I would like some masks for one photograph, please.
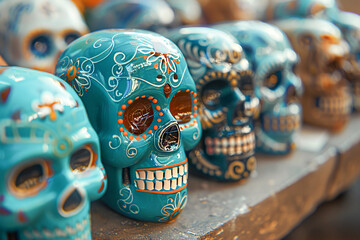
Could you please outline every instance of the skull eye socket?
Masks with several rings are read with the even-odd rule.
[[[145,132],[151,124],[154,118],[153,109],[150,100],[143,98],[139,98],[141,99],[136,100],[125,109],[124,114],[123,120],[125,128],[131,133],[137,135],[139,135]]]
[[[221,104],[221,99],[226,89],[230,87],[227,80],[214,80],[204,86],[202,91],[201,94],[201,99],[204,104],[206,108],[213,110],[219,108]]]
[[[192,108],[192,100],[191,96],[189,92],[182,91],[175,94],[170,103],[170,111],[171,113],[175,118],[179,124],[183,124],[188,122],[191,120]]]
[[[67,33],[64,37],[64,39],[67,45],[68,45],[75,40],[81,36],[78,32],[69,32],[71,33]]]
[[[86,171],[91,165],[91,164],[93,161],[94,156],[93,152],[89,146],[85,146],[75,151],[71,156],[70,160],[70,164],[71,170],[75,173],[80,173]]]
[[[46,186],[49,171],[45,160],[36,160],[25,166],[20,167],[15,170],[11,177],[10,185],[10,189],[17,195],[22,196],[28,196],[36,194],[39,191]]]
[[[282,75],[282,71],[278,70],[273,72],[267,76],[264,82],[264,86],[270,89],[271,90],[276,90],[280,84],[281,83]]]
[[[47,35],[40,35],[36,37],[30,42],[30,49],[32,53],[36,56],[40,57],[44,57],[50,54],[51,50],[51,41],[49,36]]]
[[[241,76],[241,78],[239,82],[239,88],[244,95],[248,96],[252,96],[254,94],[254,90],[253,79],[251,75],[243,75],[245,76]]]

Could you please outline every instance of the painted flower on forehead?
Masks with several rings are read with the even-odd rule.
[[[169,40],[157,34],[145,31],[135,30],[105,30],[89,34],[77,40],[63,52],[57,66],[56,74],[66,80],[70,69],[75,65],[77,69],[76,75],[70,83],[79,94],[85,105],[91,122],[100,136],[101,142],[102,154],[109,179],[112,182],[103,200],[116,211],[126,216],[141,220],[157,222],[165,222],[170,221],[178,215],[186,205],[187,196],[188,161],[185,153],[196,145],[201,136],[201,127],[197,112],[197,96],[195,84],[188,71],[186,63],[180,50]],[[79,81],[86,82],[85,92],[78,85]]]

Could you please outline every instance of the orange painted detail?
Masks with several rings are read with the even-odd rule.
[[[118,124],[123,124],[123,119],[118,119]]]
[[[193,117],[197,117],[197,113],[195,113],[194,112]]]
[[[156,125],[154,125],[154,130],[157,130],[158,128],[158,126]]]
[[[182,91],[180,90],[178,90],[178,93]]]
[[[124,113],[121,111],[119,111],[118,114],[120,116]]]
[[[146,139],[147,136],[144,134],[142,136],[143,139]]]
[[[120,130],[122,133],[124,131],[123,127],[120,127],[119,131]]]
[[[160,124],[161,120],[160,118],[156,120],[158,121],[156,122],[159,122]]]
[[[195,124],[194,123],[190,123],[190,125],[192,128]]]
[[[151,97],[148,97],[149,100],[151,100],[155,97],[149,96]]]
[[[61,102],[57,101],[53,101],[52,103],[40,104],[37,106],[40,108],[45,108],[45,107],[50,109],[50,119],[51,121],[55,121],[56,119],[56,113],[54,109],[53,108],[55,104],[59,104]]]
[[[197,97],[197,93],[195,93],[194,92],[193,97]]]
[[[187,186],[187,184],[182,187],[178,189],[170,191],[160,191],[148,190],[144,190],[136,189],[136,191],[143,192],[152,193],[165,195],[163,194],[171,194],[176,193],[186,188]]]
[[[186,92],[190,92],[189,88],[188,90],[187,88]]]
[[[163,116],[163,112],[161,112],[160,111],[159,116]]]
[[[107,178],[107,174],[105,173],[104,178],[106,181]]]
[[[101,193],[103,191],[105,183],[104,185],[104,183],[103,181],[98,191],[98,193]]]
[[[195,98],[193,102],[196,103],[197,103],[198,100],[196,99]]]
[[[191,91],[190,94],[193,94],[193,91]]]
[[[1,92],[0,97],[1,103],[5,103],[7,100],[10,93],[11,87],[7,87],[6,89]]]
[[[185,128],[188,128],[188,125],[184,125]]]
[[[134,99],[137,100],[141,97],[138,96]]]
[[[161,107],[160,106],[156,106],[156,110],[159,111],[161,110]]]
[[[152,134],[152,130],[149,130],[148,133],[151,134]]]
[[[123,135],[126,136],[129,134],[127,132],[123,132]]]
[[[188,160],[187,157],[185,160],[179,163],[178,163],[171,165],[164,166],[160,167],[150,168],[146,168],[136,169],[136,171],[144,171],[149,170],[153,171],[165,169],[169,168],[169,169],[177,166],[186,164]]]
[[[134,139],[134,138],[131,134],[129,137],[129,140],[133,141]]]
[[[180,130],[183,130],[183,127],[180,127]]]
[[[19,222],[23,223],[27,221],[27,218],[25,214],[21,211],[19,211],[18,214],[18,218]]]
[[[121,106],[122,109],[126,109],[126,105],[125,104]]]
[[[140,141],[141,139],[142,138],[138,136],[137,135],[136,140]]]
[[[197,120],[195,118],[193,122],[196,123],[197,123]]]
[[[65,76],[68,78],[65,80],[70,81],[71,81],[75,79],[77,76],[77,68],[74,66],[70,66],[72,67],[69,67]]]
[[[153,99],[152,101],[155,105],[158,101],[157,99]]]
[[[131,104],[133,101],[132,100],[128,100],[128,104]]]
[[[197,111],[198,107],[196,106],[194,106],[194,111]]]
[[[144,95],[142,96],[141,97],[141,98],[145,98],[147,96]]]

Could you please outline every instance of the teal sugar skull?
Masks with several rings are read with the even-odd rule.
[[[277,28],[265,23],[254,21],[238,21],[240,22],[227,23],[214,26],[230,33],[237,39],[244,49],[245,53],[251,64],[254,72],[255,90],[256,96],[261,100],[261,111],[259,120],[256,127],[257,147],[258,152],[273,154],[287,154],[294,146],[294,142],[293,138],[294,134],[300,127],[302,109],[299,101],[299,97],[302,92],[302,87],[300,79],[293,72],[293,68],[297,61],[297,55],[292,49],[285,35]]]
[[[175,19],[174,11],[170,7],[164,0],[153,0],[149,1],[145,0],[106,0],[93,9],[90,9],[87,15],[87,20],[89,27],[92,31],[104,29],[120,28],[122,29],[127,28],[144,29],[159,32],[164,30],[174,23]]]
[[[69,0],[5,0],[0,3],[0,54],[9,65],[14,65],[54,73],[56,63],[60,54],[71,41],[88,32],[88,29],[80,13],[74,4]]]
[[[266,17],[268,20],[281,19],[285,19],[293,17],[302,17],[300,18],[310,17],[318,15],[322,15],[326,11],[330,9],[337,9],[337,5],[336,0],[271,0],[269,4],[268,4]]]
[[[199,27],[190,27],[174,30],[168,35],[181,49],[186,59],[191,73],[195,81],[199,96],[199,112],[203,130],[203,136],[198,146],[189,153],[190,164],[197,172],[222,181],[233,181],[247,178],[255,168],[256,162],[254,155],[255,139],[253,128],[251,121],[258,108],[258,99],[254,96],[253,81],[253,76],[241,47],[233,37],[221,31],[209,28]]]
[[[287,19],[276,23],[288,36],[293,48],[299,55],[301,60],[296,69],[304,85],[304,94],[302,98],[302,103],[304,115],[304,122],[314,125],[327,128],[333,131],[338,131],[344,128],[349,118],[352,107],[352,99],[348,82],[345,77],[343,70],[343,64],[348,54],[349,50],[348,44],[344,40],[340,31],[335,25],[325,20],[319,19]]]
[[[92,124],[99,135],[103,161],[109,180],[109,186],[104,198],[105,202],[116,211],[126,216],[140,220],[158,222],[167,222],[175,218],[185,206],[187,201],[187,189],[188,165],[185,152],[196,146],[201,136],[201,128],[197,114],[196,88],[181,52],[171,41],[157,34],[139,30],[104,30],[89,34],[77,40],[64,51],[57,66],[56,74],[66,80],[82,98]]]
[[[353,106],[356,111],[360,111],[360,15],[354,13],[339,11],[326,11],[326,18],[337,26],[341,30],[343,37],[349,45],[350,49],[350,53],[348,57],[343,64],[343,70],[346,78],[350,83],[352,88],[353,94]]]
[[[99,198],[104,194],[106,186],[105,173],[100,160],[99,143],[98,137],[88,121],[85,109],[80,99],[70,87],[60,79],[50,74],[28,69],[16,67],[0,67],[0,205],[0,239],[91,239],[90,220],[90,202]]]

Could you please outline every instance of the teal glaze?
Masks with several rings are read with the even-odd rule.
[[[196,146],[201,136],[201,127],[197,113],[196,87],[180,50],[169,40],[157,34],[141,30],[104,30],[89,34],[77,40],[66,49],[61,56],[57,67],[56,74],[68,82],[75,90],[84,102],[92,124],[99,135],[104,165],[108,175],[109,186],[103,200],[116,211],[126,216],[140,220],[156,222],[165,222],[170,221],[178,215],[185,206],[187,201],[187,160],[185,152]],[[188,97],[176,103],[178,112],[171,108],[175,95],[179,92]],[[180,122],[181,116],[189,117],[189,122]]]
[[[105,0],[94,8],[90,9],[86,17],[89,27],[91,31],[106,29],[119,28],[123,29],[128,28],[143,29],[158,32],[164,31],[167,28],[174,24],[175,18],[174,12],[164,0],[138,1],[140,0]]]
[[[20,240],[35,239],[91,239],[90,218],[90,202],[100,198],[104,194],[106,187],[105,173],[100,158],[99,140],[88,120],[85,109],[80,99],[67,83],[50,74],[18,67],[0,67],[0,212],[0,239],[7,239],[7,234]],[[70,167],[70,159],[77,160],[75,152],[86,148],[92,159],[87,170],[75,172]],[[64,211],[64,204],[68,198],[73,205]],[[77,199],[69,197],[73,191],[79,194]],[[42,176],[41,183],[37,184],[32,180]],[[21,172],[22,178],[18,178]],[[32,169],[35,165],[37,170]]]
[[[297,71],[304,85],[304,94],[302,100],[304,122],[337,131],[341,130],[346,124],[349,118],[352,107],[352,96],[350,91],[349,84],[344,73],[343,65],[349,53],[349,46],[343,38],[340,30],[335,25],[328,21],[323,19],[297,19],[293,18],[275,22],[275,24],[287,34],[294,50],[299,54],[301,60],[297,67]]]
[[[267,8],[267,12],[266,16],[267,20],[276,20],[285,19],[293,17],[298,17],[302,18],[311,17],[318,15],[322,15],[326,11],[334,9],[337,9],[337,4],[336,0],[275,0],[270,2]]]
[[[71,41],[88,32],[88,29],[78,9],[71,0],[54,1],[42,0],[15,0],[7,1],[0,1],[0,54],[9,65],[19,66],[54,73],[56,63],[60,54]]]
[[[293,72],[293,68],[297,61],[297,55],[292,49],[286,35],[277,28],[269,24],[256,21],[239,21],[215,25],[215,28],[223,30],[233,35],[239,42],[243,46],[246,56],[250,62],[255,75],[255,90],[256,96],[261,100],[261,108],[260,117],[257,123],[256,132],[257,143],[256,151],[268,154],[288,154],[294,146],[294,134],[300,129],[302,109],[299,101],[299,97],[302,92],[302,85],[300,80]],[[269,78],[273,76],[277,77],[277,83],[272,86],[268,85]]]
[[[202,27],[185,27],[170,31],[168,37],[176,43],[183,52],[188,64],[191,73],[195,81],[199,95],[199,111],[203,129],[203,136],[198,146],[189,153],[190,164],[195,171],[208,177],[222,181],[233,181],[248,178],[256,166],[256,161],[254,156],[255,140],[253,128],[251,121],[258,109],[259,100],[254,96],[252,72],[249,68],[249,63],[245,58],[242,48],[232,36],[218,30]]]

